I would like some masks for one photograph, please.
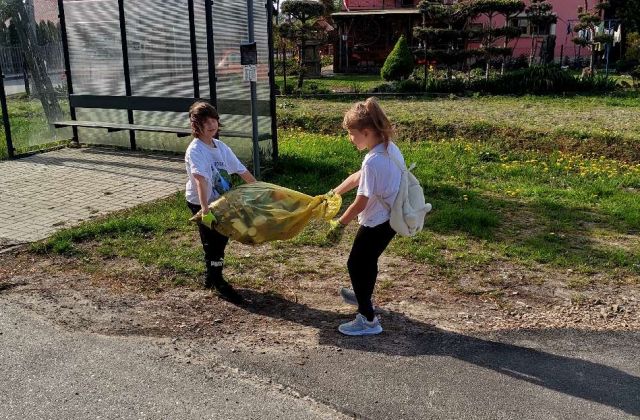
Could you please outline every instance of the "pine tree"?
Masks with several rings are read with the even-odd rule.
[[[389,53],[381,70],[381,77],[385,80],[389,81],[406,79],[412,73],[414,66],[414,58],[409,48],[405,37],[402,34],[396,43],[392,51]]]
[[[299,68],[298,89],[302,88],[305,73],[305,69],[303,63],[303,57],[307,41],[315,37],[316,33],[315,26],[317,19],[325,14],[325,7],[323,3],[311,0],[287,0],[282,3],[281,9],[282,13],[289,16],[289,22],[283,23],[287,27],[282,29],[282,34],[288,34],[289,39],[294,40],[300,47],[298,56]]]

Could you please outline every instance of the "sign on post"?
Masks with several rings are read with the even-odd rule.
[[[240,45],[241,59],[241,64],[243,68],[243,81],[257,82],[257,46],[255,41],[250,43],[244,43]]]

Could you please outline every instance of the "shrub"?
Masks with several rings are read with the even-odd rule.
[[[394,82],[394,87],[396,92],[404,93],[408,93],[421,92],[422,90],[422,84],[418,82],[413,80],[408,79],[406,80],[402,80]]]
[[[402,80],[408,78],[414,67],[414,59],[404,36],[401,36],[387,58],[381,70],[381,77],[385,80],[389,81],[398,80]]]
[[[634,86],[636,86],[640,85],[640,66],[637,66],[635,69],[630,72],[630,74],[633,80]]]
[[[525,55],[521,55],[517,57],[507,57],[505,66],[506,70],[517,70],[524,69],[529,67],[529,57]]]
[[[640,64],[640,60],[634,59],[620,59],[615,63],[615,67],[618,72],[621,73],[628,73],[635,69],[634,68]]]
[[[566,92],[574,92],[579,90],[579,84],[577,79],[568,72],[561,70],[558,66],[552,65],[540,65],[508,73],[502,76],[488,80],[480,80],[474,81],[471,85],[471,90],[497,94],[550,94]]]
[[[627,49],[624,57],[628,60],[640,60],[640,33],[636,32],[632,32],[627,35]]]
[[[617,85],[615,80],[611,78],[605,76],[599,75],[594,76],[596,77],[587,78],[583,80],[578,80],[578,90],[584,92],[603,92],[612,91],[616,89]]]
[[[373,88],[372,91],[374,93],[393,93],[395,92],[395,88],[393,84],[391,83],[383,83]]]
[[[295,58],[288,58],[286,61],[286,69],[287,75],[291,75],[291,76],[299,74],[299,66]],[[275,59],[274,62],[274,66],[275,74],[279,76],[283,75],[282,59]]]
[[[464,92],[467,88],[467,84],[461,77],[456,79],[430,79],[427,86],[427,91],[435,93],[460,93]]]

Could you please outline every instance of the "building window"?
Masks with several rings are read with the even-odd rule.
[[[541,27],[531,27],[528,17],[516,17],[511,19],[510,20],[509,25],[513,27],[518,27],[521,28],[522,36],[530,36],[534,34],[541,36],[548,35],[555,35],[555,24],[544,25]]]

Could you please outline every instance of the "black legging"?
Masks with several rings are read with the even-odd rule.
[[[395,235],[395,231],[390,226],[388,221],[374,227],[369,227],[361,226],[357,232],[349,257],[347,265],[353,287],[358,303],[358,311],[370,321],[374,319],[374,311],[371,300],[377,278],[378,270],[378,259]]]
[[[225,248],[226,248],[229,238],[219,233],[214,229],[210,229],[198,222],[198,227],[201,241],[204,252],[207,276],[222,276],[222,270],[224,259]],[[200,206],[187,202],[187,204],[194,216],[201,208]]]

